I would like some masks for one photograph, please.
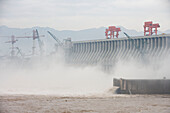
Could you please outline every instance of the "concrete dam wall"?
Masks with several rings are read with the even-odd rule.
[[[160,58],[165,56],[170,53],[170,35],[157,35],[153,36],[149,36],[133,37],[129,39],[127,38],[107,39],[99,40],[81,41],[71,42],[70,40],[70,45],[68,50],[67,51],[67,62],[72,63],[70,64],[88,65],[92,65],[101,64],[106,66],[110,66],[114,64],[115,61],[122,60],[136,59],[155,58]]]
[[[117,86],[119,87],[117,91],[117,93],[124,94],[170,94],[170,79],[113,79],[113,86]]]

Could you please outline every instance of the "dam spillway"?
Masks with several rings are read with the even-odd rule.
[[[159,58],[164,57],[170,53],[170,35],[156,35],[152,36],[143,36],[131,37],[130,39],[126,38],[106,39],[97,40],[81,41],[70,41],[69,46],[66,57],[67,62],[71,64],[86,65],[92,65],[101,64],[107,66],[112,66],[116,61],[121,60],[137,59],[152,58]]]

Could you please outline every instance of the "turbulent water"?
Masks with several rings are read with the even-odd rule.
[[[112,77],[107,75],[103,72],[97,67],[75,67],[66,65],[63,60],[63,57],[58,55],[53,55],[55,56],[43,57],[44,58],[36,57],[31,59],[27,61],[11,60],[1,61],[0,66],[0,93],[25,94],[47,94],[68,95],[78,95],[91,94],[105,92],[107,89],[112,87]]]
[[[131,61],[123,62],[120,61],[116,63],[110,73],[103,72],[100,66],[89,66],[83,67],[79,66],[67,65],[64,61],[63,56],[59,54],[43,57],[34,57],[30,59],[26,60],[12,59],[0,59],[0,94],[52,94],[65,96],[86,95],[102,94],[103,95],[108,94],[108,90],[114,89],[112,83],[113,78],[135,78],[133,79],[139,78],[160,79],[164,77],[170,78],[170,73],[169,66],[170,62],[169,57],[162,60],[152,60],[146,63],[132,60]],[[111,91],[114,93],[114,90]]]

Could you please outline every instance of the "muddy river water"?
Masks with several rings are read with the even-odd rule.
[[[47,95],[0,95],[0,113],[55,113],[106,113],[169,113],[170,109],[170,95],[122,95],[112,94],[114,95],[106,96],[102,95],[98,96],[94,95],[88,96],[67,96]]]

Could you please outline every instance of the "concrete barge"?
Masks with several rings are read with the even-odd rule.
[[[116,92],[119,94],[170,94],[170,79],[115,79],[114,77],[113,82],[113,86],[117,86],[119,87]]]

